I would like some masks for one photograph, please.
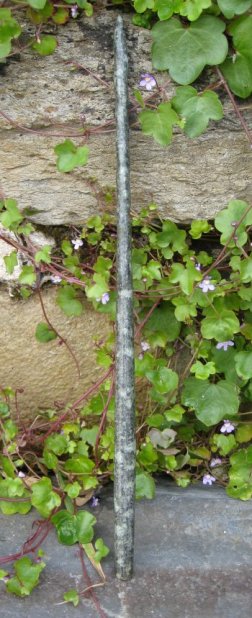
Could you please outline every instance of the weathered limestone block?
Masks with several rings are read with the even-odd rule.
[[[103,12],[92,18],[84,18],[70,23],[58,33],[59,47],[51,57],[38,57],[29,50],[20,63],[12,61],[4,70],[0,98],[2,111],[12,119],[12,123],[0,115],[1,162],[0,167],[2,191],[8,196],[16,198],[22,207],[34,208],[33,220],[44,225],[59,224],[82,224],[95,212],[100,212],[106,207],[103,199],[108,186],[115,188],[115,148],[113,72],[113,34],[116,12]],[[224,98],[225,118],[220,122],[212,124],[206,133],[197,139],[191,140],[178,133],[172,145],[165,149],[133,127],[131,131],[131,163],[132,209],[137,210],[151,201],[156,201],[163,215],[183,222],[198,217],[212,217],[233,198],[251,199],[251,152],[244,133],[228,100]],[[57,172],[53,147],[64,139],[63,134],[68,135],[77,145],[84,142],[75,136],[84,124],[96,129],[106,124],[107,133],[92,133],[84,140],[90,146],[90,157],[86,167],[64,175]],[[130,63],[130,93],[137,86],[141,72],[152,71],[150,58],[151,34],[132,25],[130,17],[126,17]],[[158,83],[165,85],[168,80],[167,72],[158,73]],[[70,60],[86,68],[91,74],[81,69],[73,70]],[[171,82],[167,87],[168,96],[174,92],[174,86]],[[249,121],[249,111],[243,110]],[[132,114],[133,124],[136,117]]]
[[[104,338],[109,330],[109,325],[104,315],[100,315],[91,310],[91,306],[86,303],[82,317],[76,318],[67,318],[55,303],[56,289],[48,288],[42,292],[47,313],[52,323],[59,332],[68,342],[75,354],[80,366],[81,377],[78,378],[77,369],[65,345],[59,345],[58,339],[43,345],[35,340],[35,329],[37,324],[44,320],[38,298],[35,294],[27,301],[11,299],[2,289],[0,296],[1,327],[0,334],[1,363],[0,378],[0,386],[10,386],[15,389],[23,387],[24,393],[19,398],[21,417],[26,418],[35,417],[39,410],[53,407],[55,401],[72,403],[93,383],[97,380],[103,370],[97,367],[95,360],[95,346],[94,339]]]

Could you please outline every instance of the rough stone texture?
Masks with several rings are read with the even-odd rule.
[[[165,618],[241,618],[251,618],[251,576],[252,572],[251,501],[245,503],[228,498],[222,488],[190,487],[184,490],[166,482],[158,485],[155,501],[139,501],[136,506],[135,571],[131,582],[124,583],[115,579],[113,543],[113,502],[111,489],[101,493],[101,512],[92,509],[98,520],[95,530],[96,538],[101,536],[112,551],[102,564],[108,581],[104,587],[94,589],[95,597],[99,600],[100,610],[96,607],[90,595],[83,598],[76,609],[69,605],[61,605],[64,592],[75,587],[80,591],[86,587],[81,576],[81,569],[76,546],[65,547],[57,542],[55,532],[51,533],[44,545],[47,566],[41,576],[41,582],[29,598],[21,599],[6,594],[1,582],[1,607],[3,616],[7,618],[25,618],[35,616],[39,618],[68,618],[72,616],[79,618]],[[25,516],[1,517],[1,530],[0,547],[1,555],[17,551],[30,533],[32,521],[36,518],[35,512]],[[99,581],[89,564],[87,568],[93,583]]]
[[[114,115],[113,68],[113,34],[116,12],[103,12],[90,19],[84,18],[70,23],[64,28],[60,28],[59,45],[54,55],[45,58],[35,56],[29,51],[21,63],[13,61],[6,67],[2,81],[1,110],[9,115],[16,126],[0,116],[1,166],[1,181],[3,194],[16,198],[22,207],[27,206],[35,211],[34,220],[44,225],[59,224],[83,224],[90,215],[105,209],[103,196],[107,186],[115,187],[115,135],[112,124],[110,132],[98,134],[92,133],[85,139],[90,147],[90,156],[87,167],[62,176],[56,169],[53,147],[62,140],[61,134],[76,135],[84,122],[93,129],[112,120]],[[251,193],[249,178],[251,170],[251,152],[244,133],[228,101],[224,99],[225,119],[218,123],[213,123],[205,134],[196,140],[191,140],[178,133],[172,145],[166,149],[160,147],[150,138],[144,137],[138,129],[131,129],[131,163],[132,207],[135,211],[151,201],[155,201],[164,215],[173,219],[184,221],[197,217],[212,217],[233,198],[243,198],[249,200]],[[152,70],[150,58],[151,33],[132,26],[130,17],[126,17],[130,63],[130,90],[138,86],[140,72]],[[108,88],[81,69],[73,71],[71,65],[64,63],[69,60],[82,65],[107,82]],[[167,83],[167,73],[158,73],[159,84]],[[168,96],[175,90],[171,84],[166,87]],[[20,127],[27,127],[31,132],[26,132]],[[72,137],[77,144],[82,141]]]
[[[35,340],[35,329],[37,324],[44,320],[38,298],[34,295],[27,301],[10,299],[6,292],[0,294],[1,329],[0,334],[1,364],[0,385],[15,388],[24,388],[24,393],[19,396],[20,412],[23,418],[35,416],[40,408],[44,409],[53,407],[55,401],[73,403],[91,384],[97,380],[102,370],[97,368],[95,360],[95,351],[94,338],[103,338],[108,329],[108,322],[104,316],[93,312],[87,303],[81,318],[67,318],[55,303],[56,290],[47,288],[43,295],[46,311],[53,324],[62,336],[66,338],[73,350],[80,365],[81,376],[79,380],[75,364],[66,347],[58,344],[58,339],[43,345]]]

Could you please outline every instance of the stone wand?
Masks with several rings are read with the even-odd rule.
[[[128,62],[126,42],[122,17],[118,16],[116,24],[115,33],[115,81],[116,103],[117,145],[117,300],[116,323],[116,403],[115,426],[115,461],[114,484],[115,536],[115,553],[116,575],[120,580],[126,580],[132,577],[134,545],[134,514],[135,492],[135,402],[134,373],[134,345],[133,300],[131,255],[130,187],[129,140],[128,117]]]

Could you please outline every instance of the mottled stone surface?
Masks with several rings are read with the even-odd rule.
[[[79,378],[72,358],[65,345],[59,345],[58,339],[43,345],[35,339],[36,325],[44,319],[38,297],[34,295],[27,301],[17,300],[9,297],[7,293],[0,288],[0,306],[1,320],[0,339],[1,359],[0,384],[14,388],[24,388],[24,393],[19,396],[20,411],[22,418],[35,417],[38,410],[53,407],[55,401],[67,402],[72,403],[90,386],[101,376],[102,368],[98,368],[95,361],[95,339],[103,338],[108,331],[108,322],[104,315],[100,315],[93,311],[88,303],[84,303],[84,310],[82,316],[78,318],[68,318],[55,303],[56,290],[51,288],[44,290],[43,295],[45,306],[48,316],[52,323],[59,332],[68,342],[75,354],[80,366],[81,377]]]
[[[84,598],[76,609],[69,605],[60,605],[64,592],[71,588],[83,590],[86,586],[81,577],[81,569],[76,546],[64,547],[57,542],[56,535],[52,532],[44,545],[47,565],[41,576],[41,582],[30,598],[21,600],[6,594],[1,582],[1,608],[4,618],[25,618],[35,616],[39,618],[57,618],[74,616],[78,618],[137,618],[222,618],[251,618],[252,535],[251,528],[252,503],[229,499],[222,488],[190,487],[184,490],[164,482],[159,484],[155,500],[137,502],[136,511],[135,571],[131,582],[125,583],[116,580],[114,574],[113,531],[113,497],[110,489],[102,493],[101,510],[97,515],[96,535],[103,537],[105,543],[111,548],[111,552],[104,562],[104,569],[107,579],[106,587],[93,589],[101,607],[96,608],[90,596]],[[31,524],[35,517],[34,513],[27,516],[1,517],[0,555],[17,551],[30,533]],[[89,564],[88,570],[93,582],[99,581]]]
[[[63,139],[59,136],[64,132],[70,136],[76,134],[84,122],[93,129],[114,119],[113,63],[113,32],[116,15],[115,11],[103,12],[90,19],[84,18],[70,23],[60,28],[58,49],[51,57],[39,57],[28,51],[21,63],[13,61],[4,69],[0,94],[0,109],[11,117],[16,126],[0,116],[1,162],[0,166],[2,191],[8,196],[16,198],[23,207],[28,206],[35,210],[34,220],[45,225],[69,223],[80,224],[96,212],[100,212],[105,209],[104,194],[108,186],[115,188],[116,167],[115,162],[115,133],[112,124],[110,133],[91,134],[86,140],[90,147],[90,157],[86,167],[65,175],[59,173],[56,169],[53,147]],[[155,201],[164,215],[180,221],[186,221],[198,217],[211,217],[233,198],[244,198],[249,200],[251,196],[251,152],[243,131],[228,101],[224,98],[225,120],[212,124],[204,135],[194,141],[178,133],[169,149],[162,148],[150,138],[143,136],[139,129],[132,128],[130,141],[131,159],[132,209],[137,210],[151,201]],[[150,58],[151,32],[132,26],[130,16],[124,17],[127,28],[130,68],[129,76],[130,94],[138,84],[141,72],[152,71]],[[92,76],[79,69],[73,71],[71,65],[64,63],[71,60],[80,64],[107,82],[108,88]],[[158,73],[159,84],[167,84],[167,73]],[[173,84],[167,86],[168,97],[174,92]],[[244,114],[249,119],[250,111],[245,109]],[[72,137],[74,141],[80,144],[82,140]],[[27,127],[31,132],[26,132],[20,127]],[[248,107],[245,101],[243,107]]]

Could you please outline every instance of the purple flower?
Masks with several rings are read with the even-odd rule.
[[[100,302],[104,305],[108,303],[110,299],[110,296],[108,292],[107,292],[103,294],[101,298],[96,298],[96,302]]]
[[[198,284],[198,288],[199,287],[202,289],[203,293],[207,293],[209,291],[213,291],[215,288],[214,284],[211,283],[211,277],[207,277],[203,279],[201,283]]]
[[[81,238],[79,238],[81,237],[77,238],[71,241],[73,245],[75,250],[78,250],[83,244],[83,242]]]
[[[101,303],[104,305],[108,303],[110,299],[110,297],[109,292],[108,294],[107,292],[103,294],[101,298]]]
[[[95,507],[99,506],[99,498],[98,498],[94,496],[93,496],[91,500],[90,505],[91,508],[95,508]]]
[[[60,276],[56,275],[55,276],[51,276],[51,282],[55,284],[57,284],[61,282],[62,280],[62,278]]]
[[[210,462],[210,467],[212,467],[212,468],[216,466],[218,466],[222,464],[222,460],[221,459],[217,457],[218,458],[213,458]]]
[[[216,348],[217,349],[219,350],[222,349],[225,351],[227,351],[228,347],[230,347],[234,346],[234,342],[230,340],[226,341],[225,341],[217,343]]]
[[[150,349],[150,346],[148,342],[144,341],[142,341],[140,345],[141,345],[142,352],[143,350],[144,352]]]
[[[148,91],[150,91],[157,85],[156,80],[153,75],[152,75],[148,73],[145,73],[141,75],[141,79],[139,83],[140,87],[144,88]]]
[[[224,420],[224,422],[221,428],[220,427],[220,432],[222,433],[226,433],[228,434],[234,431],[235,430],[235,426],[228,420]]]
[[[72,18],[76,18],[78,14],[78,7],[79,6],[75,5],[71,7],[71,14]]]
[[[203,485],[210,485],[210,486],[216,481],[215,477],[214,477],[210,474],[205,474],[202,479]]]

